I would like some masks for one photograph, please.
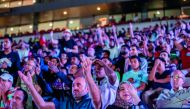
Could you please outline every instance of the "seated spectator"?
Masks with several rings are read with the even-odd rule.
[[[130,67],[129,63],[130,64],[129,60],[130,62],[129,57],[129,47],[127,45],[123,45],[121,48],[121,51],[119,57],[118,57],[114,60],[116,61],[115,64],[117,70],[120,74],[121,79],[122,78],[124,73],[128,71],[129,71]]]
[[[140,69],[144,71],[146,73],[147,73],[148,65],[147,60],[144,58],[140,58],[141,63],[140,64]],[[138,46],[134,45],[131,45],[130,48],[130,56],[139,56],[139,53]]]
[[[113,105],[110,106],[106,109],[131,109],[136,108],[145,109],[147,108],[145,104],[142,102],[137,93],[137,91],[133,86],[133,85],[128,82],[121,82],[117,91],[117,96],[115,101]]]
[[[165,64],[165,60],[161,58],[157,58],[159,59],[156,59],[153,67],[149,75],[149,83],[147,84],[151,84],[151,85],[150,89],[143,94],[143,98],[146,104],[147,103],[149,107],[150,108],[155,108],[154,105],[155,100],[164,88],[165,89],[171,89],[170,79],[171,71],[167,70],[166,71]]]
[[[25,43],[25,42],[21,40],[21,41],[16,47],[15,45],[13,49],[17,49],[16,50],[18,53],[20,60],[20,62],[26,61],[29,59],[27,58],[29,55],[29,50],[30,52],[29,47],[29,45]]]
[[[87,56],[91,58],[91,59],[95,59],[95,49],[91,47],[89,47],[87,51]]]
[[[109,105],[113,104],[115,100],[116,96],[116,92],[119,84],[119,81],[117,77],[115,72],[105,63],[101,60],[96,59],[94,63],[95,63],[95,76],[96,76],[95,80],[97,85],[98,85],[100,92],[102,101],[105,101],[101,104],[103,105],[102,108],[104,109]]]
[[[11,67],[8,67],[8,71],[9,70],[8,72],[13,76],[14,81],[13,86],[15,86],[17,81],[18,76],[17,71],[20,70],[20,59],[18,53],[13,51],[12,48],[12,42],[13,42],[12,38],[6,35],[4,38],[3,43],[4,50],[1,52],[0,53],[0,59],[2,58],[6,58],[10,60],[12,64],[11,63]]]
[[[27,109],[26,106],[28,105],[26,101],[27,101],[28,97],[28,95],[26,91],[20,88],[16,89],[16,91],[14,93],[13,97],[11,101],[11,107],[10,105],[11,109]]]
[[[160,57],[164,59],[166,63],[166,70],[168,70],[173,71],[177,69],[175,64],[171,64],[170,62],[169,53],[166,51],[161,51],[160,53]]]
[[[171,78],[171,84],[172,88],[171,90],[167,89],[164,89],[160,95],[159,96],[157,100],[157,108],[190,108],[189,98],[190,94],[190,88],[186,89],[183,88],[183,86],[185,79],[185,75],[181,72],[183,71],[177,70],[176,70],[172,73]]]
[[[63,36],[64,36],[62,40],[59,41],[60,45],[64,48],[60,48],[63,50],[67,53],[69,57],[73,57],[72,56],[77,54],[78,52],[78,47],[76,43],[73,39],[71,39],[72,34],[70,30],[66,30],[63,32]]]
[[[69,88],[71,85],[71,81],[69,81],[67,77],[67,72],[66,74],[62,72],[61,71],[58,66],[59,64],[59,59],[54,57],[51,57],[50,61],[48,63],[48,71],[44,72],[42,72],[42,76],[44,79],[50,86],[53,90],[53,97],[55,97],[59,99],[64,98],[65,95],[66,97],[66,93],[67,91],[63,89],[68,86]]]
[[[115,57],[116,59],[119,55],[120,50],[122,45],[119,44],[118,41],[116,30],[116,27],[114,26],[112,26],[113,35],[110,36],[108,44],[105,42],[105,46],[107,46],[103,49],[106,50],[107,50],[111,53],[109,54],[108,52],[109,56],[109,57],[112,61]]]
[[[1,75],[0,78],[0,108],[6,108],[4,109],[9,108],[10,108],[12,97],[14,93],[15,89],[12,87],[13,83],[13,76],[9,75],[11,74],[5,73]]]
[[[176,38],[174,43],[176,47],[177,47],[180,52],[180,56],[182,63],[182,69],[190,68],[190,63],[189,65],[190,61],[190,37],[188,36],[187,35],[184,39],[182,38],[178,40],[176,40]],[[185,48],[183,45],[180,44],[183,42],[185,42],[186,46]]]
[[[129,71],[124,73],[123,78],[122,76],[122,81],[127,81],[131,83],[137,90],[138,92],[142,92],[145,88],[148,80],[148,74],[146,73],[142,70],[140,70],[140,58],[136,56],[132,56],[130,57],[130,61],[132,69],[132,70]]]

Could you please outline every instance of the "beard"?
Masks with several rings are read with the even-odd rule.
[[[80,93],[79,90],[76,90],[72,91],[72,94],[75,100],[80,100],[82,97],[83,96],[86,94],[85,88],[84,91],[83,89]]]

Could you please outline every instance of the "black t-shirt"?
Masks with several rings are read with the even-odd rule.
[[[67,41],[66,41],[63,39],[59,41],[61,46],[61,50],[62,52],[66,50],[67,48],[71,49],[75,48],[73,47],[77,45],[75,41],[72,39],[71,39]],[[69,61],[70,63],[70,57],[75,56],[77,55],[74,53],[67,53],[67,55],[69,58],[68,62]]]
[[[76,42],[72,39],[71,39],[67,41],[66,42],[63,38],[60,42],[60,44],[63,50],[63,48],[66,48],[73,49],[73,48],[76,44]]]
[[[170,82],[164,83],[160,83],[154,82],[153,85],[153,89],[159,88],[160,86],[160,88],[171,89],[171,85]],[[169,70],[165,70],[162,74],[156,73],[155,77],[157,78],[155,79],[164,79],[168,76],[170,76],[172,72]]]
[[[102,46],[98,45],[95,47],[95,54],[96,58],[101,59],[103,51],[103,50]]]
[[[17,52],[13,52],[12,50],[12,52],[8,54],[4,54],[4,52],[0,52],[0,60],[2,58],[6,58],[10,60],[12,63],[10,70],[10,72],[8,73],[12,74],[17,73],[18,70],[20,70],[20,60],[19,56]]]
[[[16,83],[16,82],[18,75],[17,71],[21,69],[20,64],[20,60],[19,56],[17,52],[13,52],[12,50],[12,52],[8,54],[4,54],[4,53],[2,50],[0,53],[0,60],[2,58],[6,58],[10,60],[12,63],[11,67],[9,68],[7,69],[9,69],[8,72],[13,76],[14,80],[14,84],[13,85],[17,84]]]

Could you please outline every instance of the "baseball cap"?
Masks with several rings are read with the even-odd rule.
[[[66,29],[66,31],[65,29],[63,33],[70,33],[68,34],[72,35],[72,32],[68,29]]]
[[[13,79],[12,75],[8,74],[9,73],[5,73],[0,76],[1,79],[11,81],[13,84]]]

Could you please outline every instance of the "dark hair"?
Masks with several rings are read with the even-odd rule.
[[[24,108],[26,108],[28,96],[27,92],[23,89],[21,88],[19,88],[15,91],[22,91],[24,96],[23,99],[22,103],[23,103]]]
[[[50,57],[50,60],[55,59],[56,59],[57,63],[59,63],[59,59],[56,57]]]
[[[165,63],[166,65],[166,60],[165,62],[164,58],[160,57],[156,58],[155,57],[155,61],[158,59]]]
[[[3,39],[9,39],[9,40],[12,44],[13,40],[12,37],[11,37],[7,34],[5,34]]]
[[[168,57],[170,57],[169,53],[166,51],[164,50],[160,52],[160,54],[164,52],[167,53]]]
[[[132,44],[130,47],[130,48],[133,47],[135,47],[138,51],[139,49],[139,48],[136,44]]]
[[[109,56],[110,56],[110,52],[111,51],[107,50],[102,51],[107,54]]]
[[[132,57],[131,55],[130,60],[135,59],[137,59],[140,64],[141,62],[140,57],[135,55],[133,56]]]

